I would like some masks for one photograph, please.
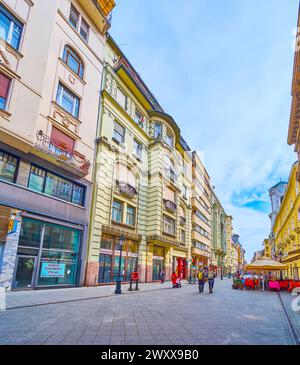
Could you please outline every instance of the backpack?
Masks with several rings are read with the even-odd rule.
[[[208,279],[210,280],[214,279],[214,273],[213,272],[209,272],[208,275]]]
[[[198,280],[202,280],[203,278],[203,272],[201,271],[199,271],[198,276]]]

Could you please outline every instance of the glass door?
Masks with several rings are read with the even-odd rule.
[[[36,266],[37,257],[22,256],[18,256],[17,259],[17,263],[14,281],[13,284],[13,288],[16,289],[33,289],[34,277]]]
[[[111,273],[112,259],[112,255],[100,254],[99,269],[99,275],[98,282],[101,283],[110,283],[111,281]]]
[[[163,261],[161,260],[154,259],[153,262],[153,271],[152,280],[160,280],[160,273],[162,269],[162,265]]]
[[[115,282],[117,280],[119,271],[119,264],[120,256],[115,256],[114,261],[113,278],[113,280],[111,281]],[[124,281],[125,265],[125,257],[122,256],[121,259],[121,275],[122,281]]]

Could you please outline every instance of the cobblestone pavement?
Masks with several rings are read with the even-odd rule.
[[[197,286],[186,284],[180,289],[150,291],[129,295],[113,296],[87,300],[14,309],[0,312],[0,344],[47,344],[51,345],[64,344],[72,345],[97,344],[109,345],[130,344],[135,345],[142,344],[146,345],[223,344],[293,344],[292,338],[277,294],[269,292],[249,291],[240,291],[231,289],[231,281],[227,279],[223,281],[216,281],[214,294],[210,295],[206,284],[205,294],[199,294]]]

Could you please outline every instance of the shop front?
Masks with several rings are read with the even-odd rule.
[[[173,252],[173,260],[172,271],[175,272],[177,276],[178,276],[182,279],[187,279],[188,263],[187,258],[186,260],[185,254],[177,252]]]
[[[71,227],[30,218],[24,217],[23,216],[17,249],[16,259],[12,285],[13,290],[51,287],[74,286],[78,284],[80,265],[80,254],[82,231],[79,227]]]
[[[160,280],[160,274],[163,269],[165,272],[165,264],[164,260],[165,254],[165,248],[160,246],[155,245],[153,249],[153,254],[152,273],[152,281],[156,281]]]
[[[120,255],[119,237],[117,236],[106,234],[102,234],[100,250],[99,261],[99,265],[98,284],[104,284],[115,283],[117,279],[119,271]],[[138,258],[139,242],[127,238],[122,248],[121,263],[121,268],[122,280],[126,282],[130,282],[131,272],[138,272]]]

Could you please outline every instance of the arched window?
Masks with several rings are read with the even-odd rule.
[[[63,60],[80,78],[83,78],[84,71],[84,67],[83,63],[81,59],[78,55],[70,46],[66,45],[64,49]]]

